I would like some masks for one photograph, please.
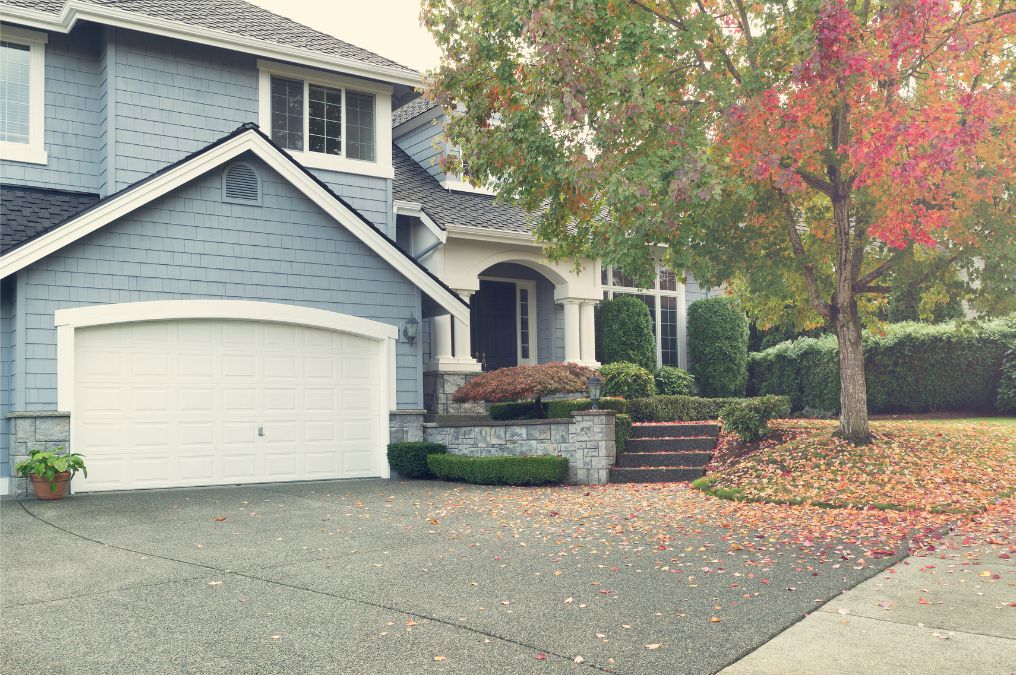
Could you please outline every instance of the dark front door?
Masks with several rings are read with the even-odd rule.
[[[471,338],[473,349],[478,359],[485,363],[487,371],[517,365],[516,288],[514,283],[481,280],[479,290],[471,297]]]

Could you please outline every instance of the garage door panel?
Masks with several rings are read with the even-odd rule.
[[[380,410],[383,367],[376,341],[315,328],[248,321],[212,320],[175,320],[77,329],[75,341],[75,408],[72,416],[75,449],[87,455],[89,479],[76,481],[76,489],[102,490],[379,475],[384,468]]]

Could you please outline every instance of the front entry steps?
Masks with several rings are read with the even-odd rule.
[[[709,423],[673,423],[669,424],[634,424],[624,451],[618,455],[616,465],[610,468],[609,479],[611,483],[688,482],[705,475],[705,467],[711,459],[718,437],[719,425]]]

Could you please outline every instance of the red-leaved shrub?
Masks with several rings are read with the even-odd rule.
[[[537,400],[546,395],[587,392],[587,381],[597,372],[590,368],[573,363],[554,362],[545,364],[510,367],[482,373],[474,377],[456,391],[453,398],[455,402],[477,401],[492,402]]]

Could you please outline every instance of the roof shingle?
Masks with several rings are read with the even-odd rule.
[[[423,96],[421,96],[400,107],[392,112],[392,128],[396,127],[416,117],[437,107],[438,104],[430,100]]]
[[[29,187],[2,185],[0,189],[0,255],[23,243],[53,229],[61,223],[91,207],[99,201],[99,195]]]
[[[532,233],[535,215],[515,206],[496,202],[493,196],[448,190],[397,145],[393,145],[393,161],[395,172],[393,195],[395,199],[420,203],[423,209],[436,224],[443,228],[452,225],[471,227],[504,232],[527,234]]]

